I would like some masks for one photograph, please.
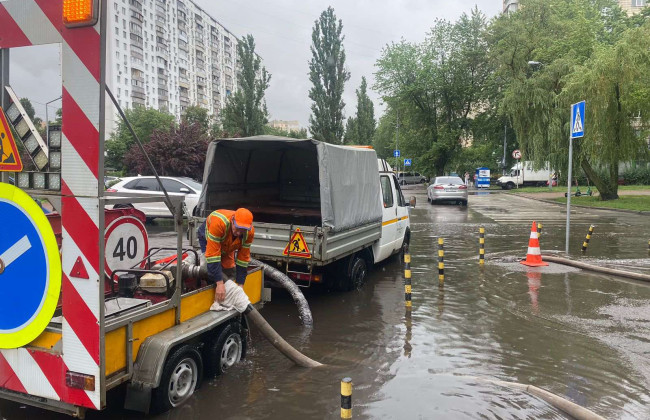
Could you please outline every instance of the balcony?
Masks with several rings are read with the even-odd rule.
[[[134,21],[140,24],[140,26],[143,22],[144,17],[143,17],[142,13],[138,12],[134,10],[131,10],[131,21]]]
[[[142,2],[138,0],[129,0],[129,4],[132,9],[134,9],[139,12],[142,12],[143,10]]]
[[[144,88],[137,86],[133,86],[131,87],[132,91],[132,98],[138,98],[143,100],[143,102],[146,98]]]
[[[166,11],[165,7],[160,5],[161,4],[156,4],[156,13],[157,15],[166,16]]]
[[[180,11],[184,11],[182,12],[187,13],[187,8],[183,1],[179,0],[177,0],[177,9]]]
[[[160,47],[156,47],[156,52],[157,56],[162,57],[165,61],[169,61],[169,52],[166,48]]]

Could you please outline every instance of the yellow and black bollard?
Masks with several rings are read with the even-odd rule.
[[[405,305],[407,310],[410,310],[412,306],[411,297],[412,297],[411,290],[412,292],[411,273],[412,275],[410,266],[411,258],[410,254],[404,254],[404,261],[405,265],[404,269],[405,289]]]
[[[582,246],[582,251],[583,253],[587,251],[587,248],[595,227],[594,225],[591,225]]]
[[[341,384],[341,419],[352,419],[352,382],[351,378],[347,377],[342,379]]]
[[[479,231],[479,263],[480,265],[484,265],[485,259],[485,228],[480,226]]]
[[[444,285],[444,239],[439,237],[438,242],[439,247],[438,254],[438,260],[439,260],[438,264],[439,284],[440,286]]]
[[[538,223],[537,226],[538,239],[540,237],[542,233],[542,229],[543,227],[542,223]]]

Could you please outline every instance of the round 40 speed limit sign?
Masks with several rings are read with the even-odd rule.
[[[115,220],[106,228],[105,241],[105,272],[110,277],[115,270],[132,268],[142,261],[148,249],[148,237],[146,229],[143,223],[137,217],[129,216],[123,216]]]

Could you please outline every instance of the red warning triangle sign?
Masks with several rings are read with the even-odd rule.
[[[312,255],[308,248],[307,244],[302,233],[299,228],[297,228],[284,250],[283,255],[287,255],[291,257],[307,258],[311,258]]]
[[[81,257],[78,257],[70,273],[70,277],[80,278],[85,279],[89,279],[89,276]]]
[[[0,107],[0,171],[17,172],[22,171],[23,167],[17,147],[3,110]]]

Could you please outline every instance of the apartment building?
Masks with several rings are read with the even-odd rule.
[[[108,70],[107,83],[123,109],[139,106],[149,107],[169,112],[178,118],[188,106],[195,105],[208,109],[211,114],[218,115],[225,105],[226,98],[236,90],[237,38],[215,19],[190,0],[110,0],[109,5],[109,27],[107,43]],[[113,115],[107,115],[107,130],[111,132],[117,119],[117,112],[111,107]]]
[[[503,13],[509,14],[517,11],[519,7],[519,0],[503,0]]]
[[[291,121],[281,120],[273,120],[268,123],[268,125],[274,128],[280,129],[284,131],[300,131],[300,125],[299,121],[295,120]]]

